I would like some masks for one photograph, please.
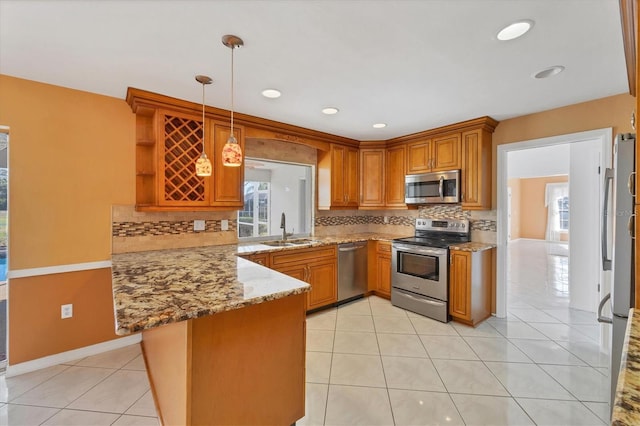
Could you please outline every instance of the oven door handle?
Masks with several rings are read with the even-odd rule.
[[[439,195],[441,200],[444,200],[443,185],[444,187],[444,176],[440,176],[439,181]]]
[[[402,244],[394,243],[392,247],[394,250],[399,251],[418,254],[422,254],[436,256],[447,256],[447,250],[445,249],[433,248],[429,248],[421,246],[414,245]]]

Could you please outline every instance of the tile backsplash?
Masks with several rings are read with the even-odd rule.
[[[122,205],[113,205],[112,210],[112,253],[115,253],[237,243],[237,219],[235,211],[217,212],[136,212],[134,206]],[[331,235],[372,232],[404,236],[413,235],[415,219],[420,217],[469,219],[471,227],[471,240],[496,244],[496,211],[463,211],[459,205],[431,205],[409,210],[352,210],[316,211],[314,223],[314,235],[319,237]],[[193,220],[205,220],[205,231],[193,231]],[[228,230],[222,231],[222,220],[228,221]]]
[[[237,225],[236,212],[137,212],[134,206],[124,205],[113,205],[112,210],[112,253],[117,253],[213,245],[237,243]],[[193,231],[193,220],[205,220],[205,231]],[[222,231],[222,220],[228,220],[228,230]]]

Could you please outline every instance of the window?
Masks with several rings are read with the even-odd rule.
[[[266,236],[270,235],[269,208],[269,192],[270,182],[245,181],[244,186],[244,209],[238,213],[238,237]]]
[[[244,207],[238,214],[238,239],[273,239],[282,237],[281,219],[284,213],[287,233],[293,233],[297,236],[307,236],[311,234],[312,214],[313,210],[312,183],[313,170],[312,166],[279,162],[269,160],[245,158]]]
[[[569,229],[569,192],[568,183],[562,182],[558,183],[550,183],[546,184],[545,205],[547,208],[547,224],[545,237],[547,241],[562,241],[561,234],[565,234]]]
[[[564,197],[557,199],[558,210],[559,229],[562,231],[568,231],[569,227],[569,200],[568,196],[564,196]]]

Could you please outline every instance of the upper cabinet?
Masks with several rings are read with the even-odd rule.
[[[460,169],[460,143],[461,137],[460,132],[448,135],[438,136],[431,139],[427,139],[415,140],[407,143],[407,174],[415,174],[456,169]]]
[[[407,151],[407,174],[414,174],[430,172],[432,169],[432,163],[433,161],[431,153],[431,139],[427,139],[425,140],[420,140],[409,142],[406,147]]]
[[[318,187],[318,209],[347,208],[357,208],[359,197],[359,149],[336,144],[331,144],[329,151],[318,151],[318,177],[317,181]]]
[[[223,165],[222,152],[224,146],[230,135],[231,131],[230,123],[226,122],[213,121],[207,126],[210,129],[209,140],[213,142],[213,173],[215,185],[214,186],[212,205],[233,207],[240,208],[244,207],[244,196],[243,192],[244,184],[244,164],[239,167],[227,167]],[[234,136],[245,153],[245,147],[244,143],[245,139],[243,126],[238,126],[234,124]]]
[[[407,207],[404,201],[404,184],[406,153],[405,144],[388,148],[384,148],[384,143],[378,142],[370,142],[362,145],[360,152],[360,209],[403,208]]]
[[[383,207],[385,203],[385,148],[362,148],[360,151],[360,163],[361,167],[360,180],[360,208],[364,209],[369,208],[376,208]]]
[[[386,169],[385,184],[386,188],[385,195],[385,207],[392,208],[406,208],[405,199],[405,188],[404,183],[406,171],[405,163],[406,155],[406,149],[404,145],[386,148]]]
[[[458,169],[460,168],[460,143],[461,137],[460,133],[447,135],[433,138],[432,143],[433,146],[432,151],[433,163],[432,171],[440,171]]]
[[[137,113],[136,160],[136,209],[141,210],[164,210],[187,211],[233,209],[241,208],[243,204],[242,193],[243,167],[229,168],[222,165],[221,151],[229,135],[230,129],[228,124],[206,118],[206,133],[204,143],[204,151],[212,162],[213,172],[211,177],[200,177],[195,174],[195,163],[203,150],[202,133],[202,118],[196,115],[165,109],[139,108]],[[236,126],[235,135],[244,150],[244,132],[242,126]]]
[[[461,194],[462,208],[470,210],[485,210],[491,208],[491,188],[492,158],[491,154],[492,146],[491,133],[487,130],[482,128],[462,133],[462,181]]]
[[[492,170],[492,134],[498,122],[489,117],[483,117],[394,139],[392,143],[405,142],[407,151],[406,158],[407,174],[415,174],[460,169],[462,182],[461,189],[461,207],[466,210],[485,210],[491,208]]]

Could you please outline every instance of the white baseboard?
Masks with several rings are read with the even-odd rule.
[[[10,377],[19,375],[49,367],[63,363],[72,361],[89,356],[95,355],[112,350],[117,349],[141,342],[141,333],[112,340],[77,349],[13,365],[8,365],[6,369],[5,376]]]

